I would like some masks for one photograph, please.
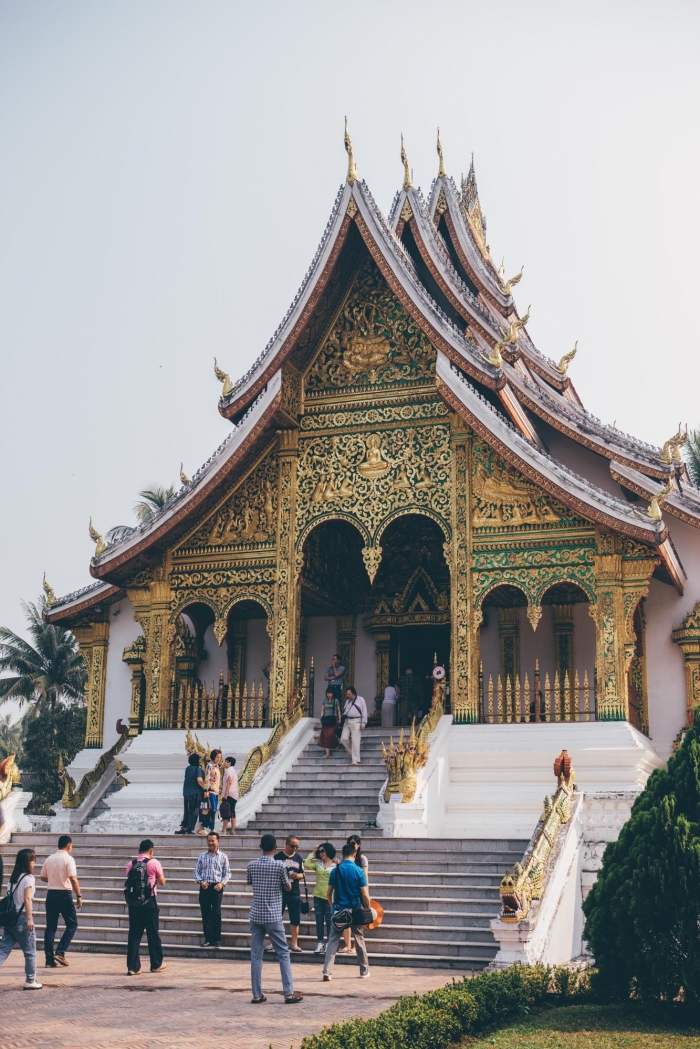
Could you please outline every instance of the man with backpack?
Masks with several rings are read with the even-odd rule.
[[[332,907],[331,930],[330,937],[326,948],[323,970],[323,981],[331,981],[334,962],[344,928],[352,928],[355,940],[356,951],[360,967],[360,978],[367,979],[370,975],[369,964],[363,929],[372,919],[366,876],[364,870],[356,865],[354,859],[357,848],[357,844],[349,842],[342,849],[342,862],[331,870],[327,893],[327,898]]]
[[[165,969],[166,965],[163,961],[162,945],[159,934],[159,921],[157,901],[157,886],[165,886],[166,880],[160,862],[153,857],[154,845],[150,839],[145,839],[140,842],[137,858],[127,863],[124,895],[128,907],[129,925],[127,956],[127,976],[138,976],[141,970],[140,947],[142,937],[145,930],[147,938],[151,972],[159,972]]]

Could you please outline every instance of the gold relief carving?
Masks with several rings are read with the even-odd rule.
[[[339,388],[361,387],[422,382],[433,379],[436,356],[436,351],[419,327],[402,308],[381,277],[374,263],[368,258],[359,270],[349,299],[341,311],[337,324],[318,353],[306,376],[305,388],[307,394],[317,394],[324,390],[335,391]]]
[[[328,513],[328,502],[342,511],[344,515],[355,517],[369,536],[376,536],[382,521],[398,511],[427,510],[445,525],[450,516],[450,464],[449,427],[443,423],[418,427],[396,428],[365,438],[359,434],[325,435],[302,440],[298,479],[297,534],[305,537],[311,524]]]
[[[358,207],[355,201],[354,197],[350,197],[347,207],[346,212],[347,216],[352,220],[357,213]]]
[[[503,527],[527,524],[554,524],[560,522],[567,511],[541,490],[526,480],[510,465],[501,461],[483,444],[479,444],[476,449],[474,471],[472,480],[473,500],[472,521],[475,527]]]
[[[412,218],[413,214],[409,203],[407,199],[405,199],[401,210],[400,217],[404,222],[408,222]]]
[[[398,405],[394,404],[379,405],[373,400],[372,407],[349,410],[307,412],[301,420],[301,430],[306,431],[324,431],[332,429],[362,428],[365,432],[367,427],[383,423],[400,422],[410,422],[416,420],[426,420],[448,416],[448,410],[444,402],[432,400],[423,403]]]
[[[286,716],[293,696],[297,638],[297,622],[299,607],[299,586],[296,574],[296,561],[294,545],[296,507],[298,450],[298,437],[296,431],[281,431],[277,497],[277,570],[274,591],[274,606],[275,632],[272,638],[272,649],[269,708],[271,720],[276,723]]]
[[[378,569],[381,562],[382,552],[381,546],[373,546],[371,547],[364,547],[362,550],[363,561],[365,566],[371,583],[373,583]]]
[[[76,627],[74,631],[80,650],[85,662],[87,673],[85,687],[85,695],[87,710],[86,734],[85,743],[86,747],[97,747],[102,745],[106,678],[106,658],[109,636],[109,622],[96,622],[83,627]]]
[[[472,444],[471,432],[464,431],[460,423],[453,420],[451,476],[453,493],[451,512],[452,531],[449,556],[444,545],[450,573],[451,615],[451,707],[456,719],[462,722],[476,722],[479,716],[478,675],[478,626],[475,622],[471,575],[472,533],[469,511],[469,485]]]
[[[528,604],[526,614],[531,626],[532,626],[533,631],[536,631],[542,615],[542,607],[538,604]]]
[[[213,631],[214,636],[219,646],[221,646],[226,637],[227,631],[227,621],[224,619],[217,619],[214,624]]]
[[[214,607],[218,607],[218,595],[229,586],[242,586],[247,584],[257,586],[261,584],[274,582],[276,575],[274,563],[262,563],[258,562],[253,564],[233,566],[223,565],[198,567],[189,569],[179,568],[171,574],[171,586],[178,595],[175,604],[179,604],[182,596],[194,601],[189,592],[194,591],[207,594],[211,589],[214,596]]]
[[[443,188],[441,188],[437,203],[436,208],[437,213],[441,215],[445,213],[448,209],[447,203]]]
[[[686,677],[687,709],[687,724],[691,723],[694,709],[700,702],[700,600],[679,626],[672,630],[672,640],[683,650]]]
[[[230,497],[205,521],[203,525],[184,541],[183,547],[188,549],[270,543],[274,542],[275,526],[275,492],[277,480],[277,461],[273,455],[268,455]]]
[[[300,372],[288,361],[283,367],[281,388],[282,398],[281,406],[283,411],[293,419],[297,418],[301,411],[301,404],[302,384]]]

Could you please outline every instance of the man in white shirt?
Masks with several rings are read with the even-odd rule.
[[[72,856],[72,839],[65,833],[58,838],[58,849],[45,860],[42,867],[41,880],[49,884],[46,899],[46,923],[44,939],[44,947],[47,967],[69,966],[65,955],[78,927],[76,908],[73,902],[71,888],[76,892],[78,911],[82,906],[82,900],[75,861]],[[64,917],[65,929],[54,954],[54,942],[59,916]]]
[[[223,776],[220,813],[222,820],[222,833],[235,835],[236,819],[236,804],[239,799],[239,787],[237,774],[234,767],[236,762],[234,757],[230,756],[225,759],[224,766],[225,771]],[[223,804],[225,800],[228,804],[229,817],[225,817],[223,813],[227,811]],[[226,828],[230,820],[230,829]]]
[[[346,700],[343,710],[345,719],[340,741],[351,756],[351,765],[360,765],[360,755],[361,732],[366,726],[368,720],[366,703],[364,698],[358,695],[356,689],[350,685],[346,691]]]

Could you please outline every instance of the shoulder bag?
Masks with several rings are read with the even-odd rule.
[[[302,914],[307,915],[309,914],[310,910],[308,895],[308,891],[306,879],[304,870],[302,871],[304,884],[305,900],[300,902],[300,909]]]
[[[24,900],[18,911],[14,899],[14,893],[21,883],[22,879],[28,876],[26,874],[22,874],[15,886],[11,881],[6,895],[0,902],[0,927],[7,929],[13,928],[17,923],[25,907]]]
[[[342,930],[349,927],[359,927],[370,925],[374,920],[374,916],[371,909],[361,906],[358,908],[345,908],[333,915],[332,922],[336,929]],[[340,880],[346,896],[349,896],[346,884],[340,873],[340,864],[336,869],[336,878]]]

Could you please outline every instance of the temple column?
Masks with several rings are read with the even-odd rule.
[[[498,607],[499,661],[499,666],[506,709],[505,715],[508,722],[514,719],[516,712],[515,708],[516,682],[520,672],[520,624],[519,607]]]
[[[129,737],[132,738],[138,735],[141,730],[141,705],[143,692],[145,684],[144,667],[146,655],[146,642],[145,637],[141,636],[123,650],[122,660],[129,665],[131,670],[131,704],[129,720]]]
[[[96,622],[84,627],[75,628],[74,632],[87,667],[87,676],[85,688],[85,695],[87,707],[87,717],[85,747],[101,747],[103,743],[103,732],[106,674],[106,659],[109,636],[109,622]]]
[[[337,616],[336,643],[341,665],[345,666],[345,686],[355,683],[355,659],[356,637],[356,615]]]
[[[149,584],[148,589],[129,591],[129,596],[134,606],[134,617],[141,626],[146,639],[145,684],[146,693],[144,726],[147,730],[168,727],[169,721],[172,651],[176,633],[175,624],[168,624],[171,599],[171,593],[165,570],[161,568],[157,570],[158,578]]]
[[[272,647],[269,708],[269,721],[274,725],[287,714],[294,688],[299,600],[299,585],[298,578],[301,568],[295,556],[296,493],[298,458],[298,434],[296,430],[284,430],[279,433],[277,523],[277,571],[274,594],[274,616],[275,630]]]
[[[626,639],[624,594],[622,582],[622,559],[620,538],[613,533],[600,530],[597,534],[597,553],[594,559],[596,584],[596,603],[588,608],[596,623],[596,720],[627,720],[628,714],[626,668]]]
[[[479,717],[479,632],[480,612],[476,615],[471,579],[470,467],[471,459],[472,435],[461,418],[454,413],[451,418],[452,473],[451,477],[452,497],[451,526],[452,534],[450,542],[445,544],[445,554],[450,572],[451,628],[450,701],[453,715],[460,722],[477,722]]]
[[[233,620],[227,634],[229,666],[229,684],[234,693],[237,688],[242,690],[245,679],[245,660],[247,636],[247,620]]]
[[[691,724],[695,707],[700,704],[700,602],[698,602],[691,613],[684,619],[680,626],[674,629],[671,635],[674,642],[679,645],[683,653],[686,679],[686,694],[687,708],[686,723]]]
[[[391,635],[387,632],[375,633],[376,671],[376,699],[383,698],[385,689],[390,683],[390,651]]]

